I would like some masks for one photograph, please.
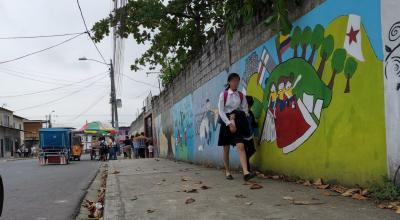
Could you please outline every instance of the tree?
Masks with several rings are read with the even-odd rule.
[[[108,17],[96,22],[92,29],[94,33],[93,38],[97,43],[110,34],[110,27],[116,28],[116,32],[119,37],[126,38],[132,35],[138,44],[143,44],[147,43],[151,45],[131,66],[132,71],[138,71],[141,66],[147,66],[151,69],[161,67],[161,77],[164,86],[170,84],[176,75],[181,72],[184,66],[201,52],[203,47],[208,41],[219,37],[221,32],[225,32],[228,39],[232,39],[233,33],[245,25],[264,21],[266,25],[276,23],[277,31],[284,34],[290,33],[292,25],[288,17],[288,7],[293,8],[301,4],[301,0],[205,0],[171,0],[167,1],[159,0],[129,0],[126,5],[118,9]]]
[[[293,31],[291,38],[291,48],[292,48],[294,52],[293,53],[293,57],[298,57],[298,45],[299,47],[302,32],[300,27],[296,26]]]
[[[337,74],[341,73],[343,71],[347,53],[345,49],[341,48],[339,48],[334,51],[331,63],[332,71],[332,75],[329,83],[328,86],[332,91],[333,89],[334,81]]]
[[[311,39],[311,43],[312,51],[310,56],[308,60],[308,63],[312,64],[316,50],[318,50],[322,43],[324,39],[324,27],[321,25],[319,24],[314,27],[314,28]]]
[[[308,25],[303,31],[301,39],[302,50],[302,54],[301,57],[305,59],[306,55],[307,46],[310,44],[311,39],[312,35],[312,31],[310,27]]]
[[[352,57],[348,57],[345,64],[344,70],[344,74],[346,78],[346,87],[344,93],[349,93],[350,91],[350,80],[353,76],[355,72],[357,69],[358,64],[356,60]]]
[[[322,79],[322,77],[326,62],[332,54],[334,46],[334,39],[332,35],[328,35],[324,40],[322,44],[320,53],[321,59],[321,61],[318,69],[317,72],[319,78]]]

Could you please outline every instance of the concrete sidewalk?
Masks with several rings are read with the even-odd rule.
[[[400,219],[400,215],[396,214],[392,211],[376,208],[371,201],[359,201],[339,196],[327,196],[322,193],[325,191],[292,183],[255,178],[254,180],[264,188],[251,190],[249,185],[245,185],[241,175],[236,173],[233,181],[225,180],[223,172],[215,169],[161,159],[136,159],[134,160],[126,160],[110,161],[105,204],[105,220],[118,219],[203,219],[292,219],[349,219],[353,220],[360,219]],[[194,203],[184,204],[189,197],[194,198]],[[296,205],[290,198],[296,201],[304,201],[303,205]],[[184,192],[188,190],[196,191],[192,193]],[[202,186],[211,187],[203,190]]]

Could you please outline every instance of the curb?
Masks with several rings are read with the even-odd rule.
[[[125,214],[122,201],[121,202],[121,197],[119,180],[117,177],[117,175],[111,174],[115,169],[114,165],[114,161],[110,162],[109,163],[108,176],[107,181],[105,199],[104,217],[102,218],[105,220],[125,220]]]

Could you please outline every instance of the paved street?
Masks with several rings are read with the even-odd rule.
[[[37,219],[43,220],[72,219],[74,215],[79,207],[79,202],[84,194],[85,190],[97,171],[100,164],[97,162],[90,161],[89,157],[85,155],[80,162],[76,161],[68,165],[55,165],[39,166],[37,160],[0,161],[0,174],[2,175],[5,187],[5,201],[3,215],[0,219],[14,220]]]

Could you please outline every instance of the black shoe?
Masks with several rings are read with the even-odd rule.
[[[226,178],[228,180],[233,180],[234,179],[232,175],[227,175]]]
[[[254,173],[250,173],[243,176],[243,177],[246,182],[255,177],[257,175]]]

